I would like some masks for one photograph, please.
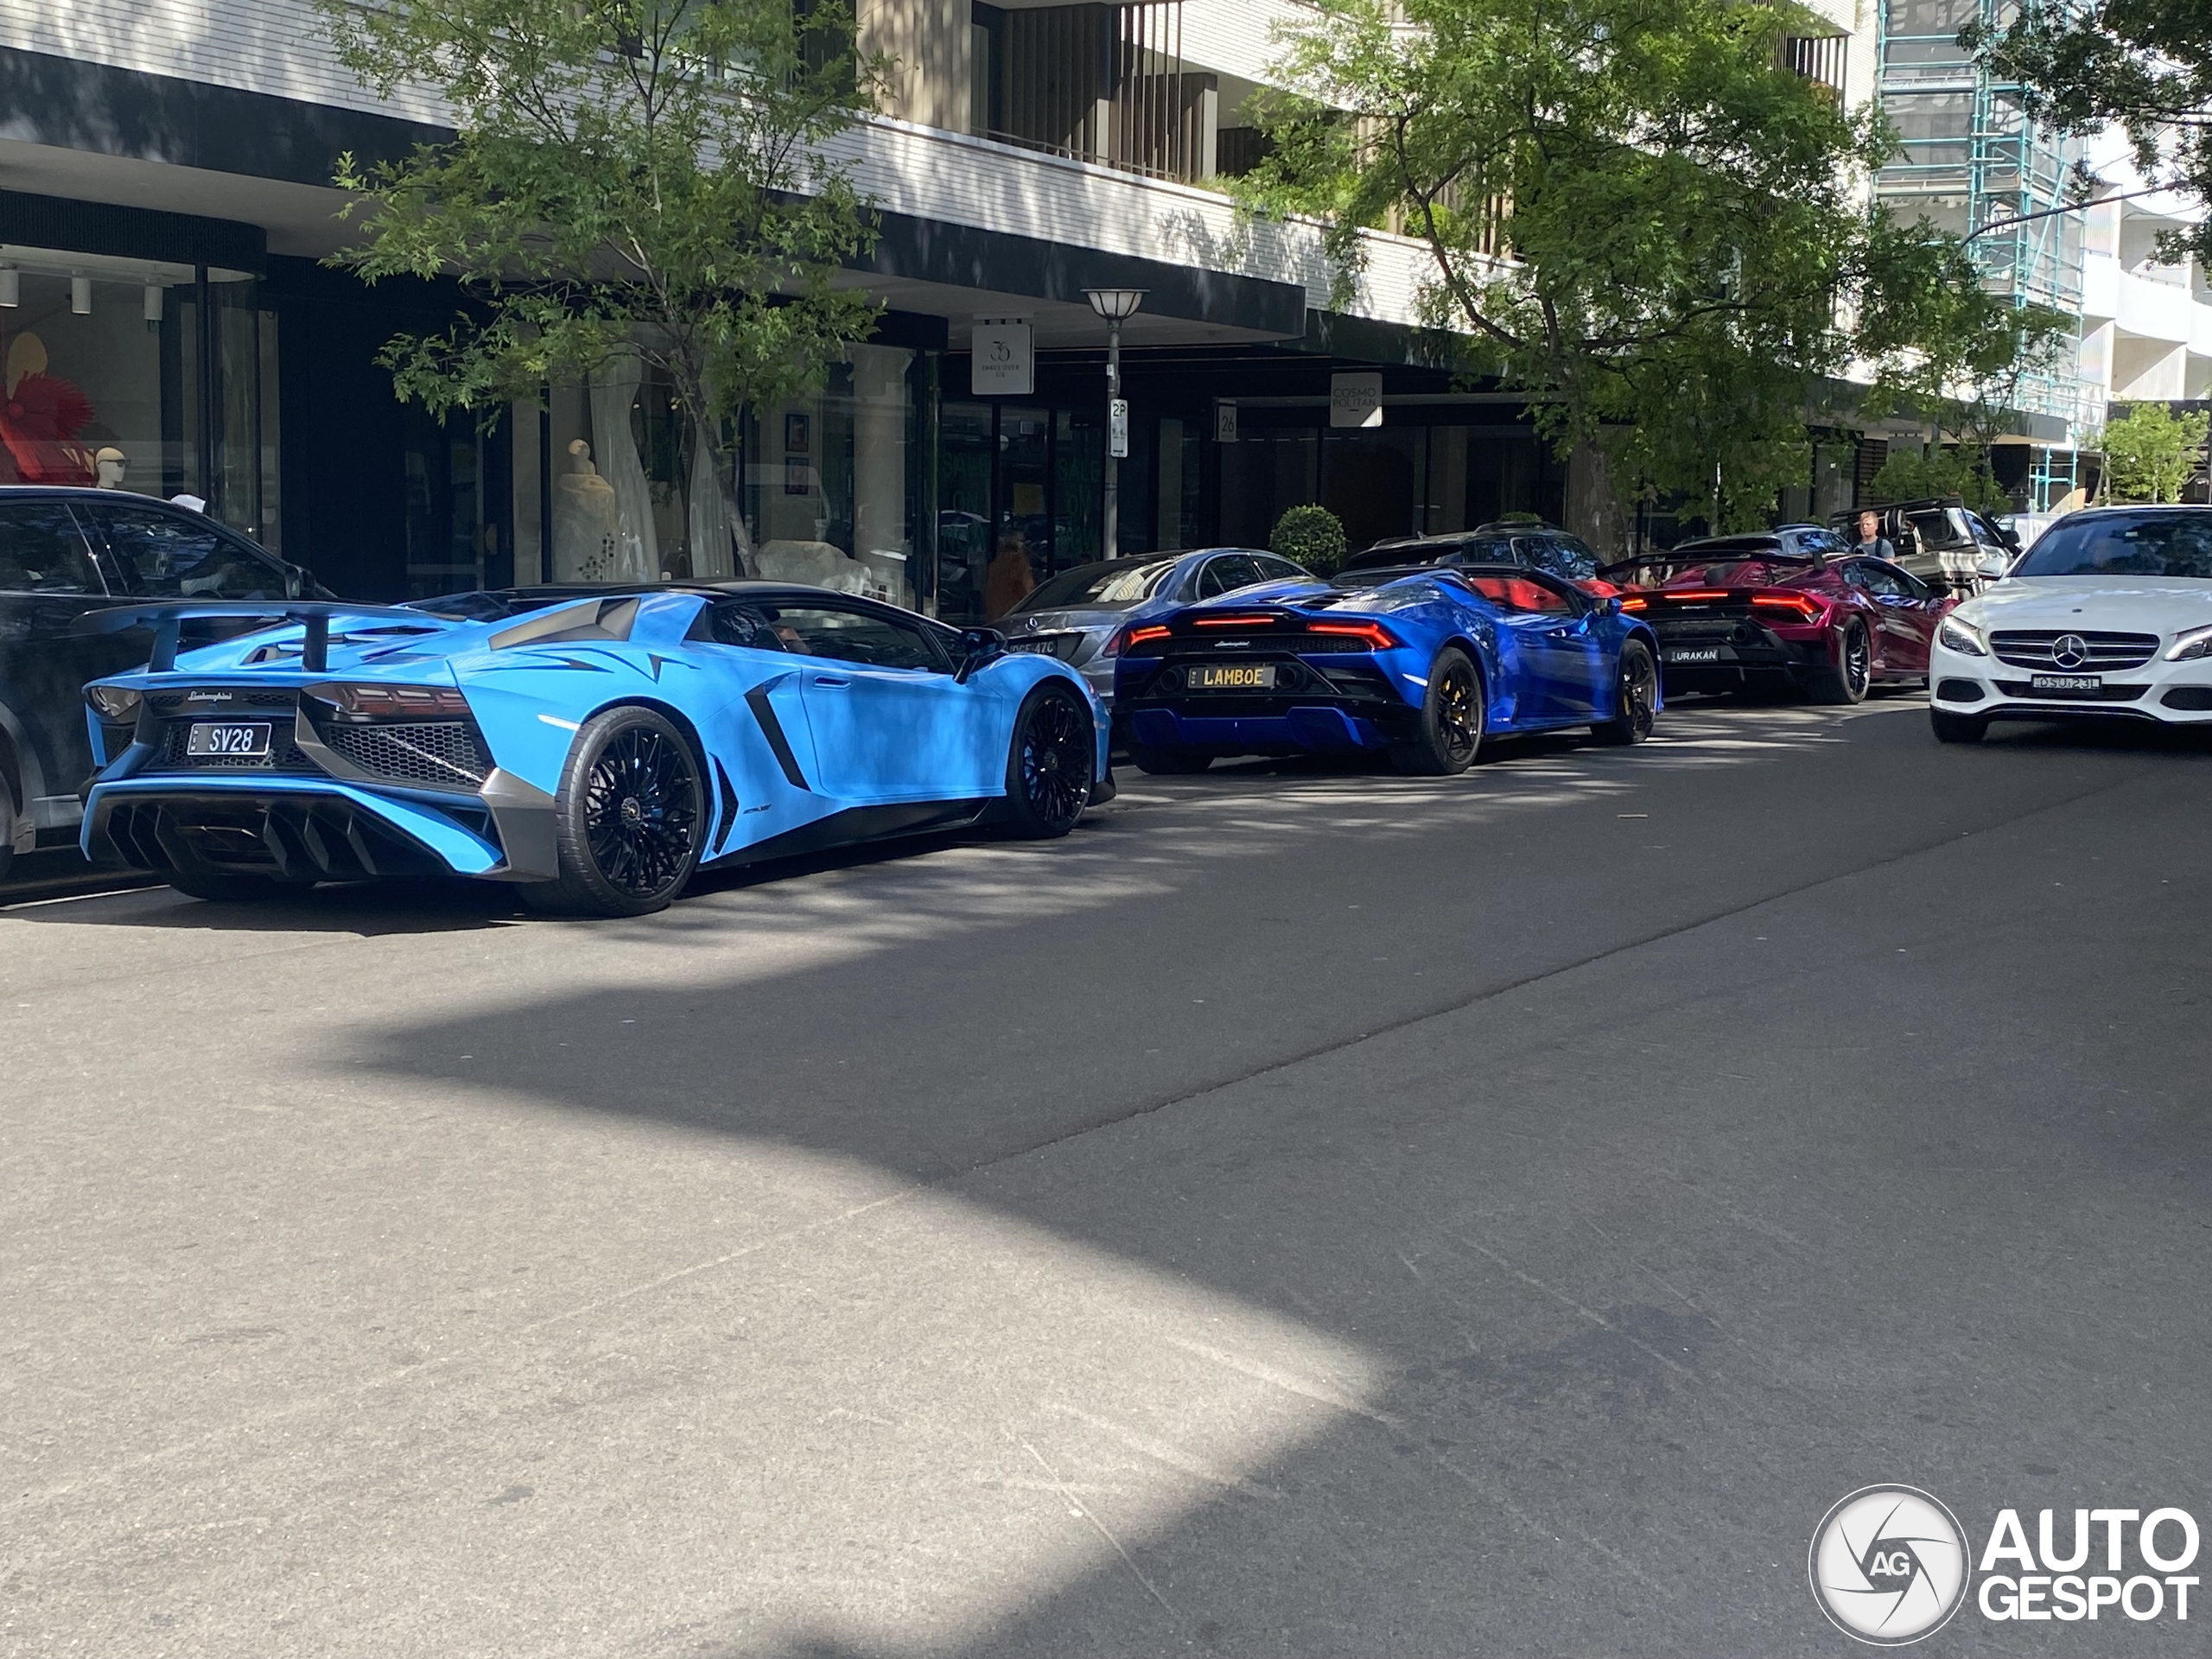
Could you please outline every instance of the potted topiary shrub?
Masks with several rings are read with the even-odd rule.
[[[1339,567],[1350,550],[1343,527],[1334,513],[1318,505],[1309,504],[1290,506],[1280,516],[1269,537],[1269,550],[1298,563],[1318,575],[1329,575]]]

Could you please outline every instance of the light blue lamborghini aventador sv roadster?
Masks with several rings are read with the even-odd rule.
[[[423,608],[299,602],[150,605],[96,613],[83,626],[156,630],[149,665],[86,688],[96,769],[86,801],[82,844],[88,855],[151,871],[199,898],[243,900],[318,881],[448,874],[515,882],[534,905],[581,914],[640,914],[667,904],[700,866],[755,861],[848,842],[996,821],[1022,836],[1059,836],[1110,789],[1105,715],[1076,671],[1049,656],[1011,652],[992,630],[960,631],[861,598],[782,583],[750,582],[620,589],[518,589],[461,595]],[[185,628],[272,625],[179,654]]]

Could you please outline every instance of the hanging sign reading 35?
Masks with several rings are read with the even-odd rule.
[[[976,396],[1030,396],[1033,394],[1033,358],[1031,326],[1026,319],[976,319],[971,337],[971,394]]]

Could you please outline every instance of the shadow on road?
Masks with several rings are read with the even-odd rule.
[[[1390,836],[1321,893],[1296,883],[1287,842],[1225,858],[1202,831],[1147,838],[1150,925],[1084,928],[1086,878],[1110,879],[1119,849],[1096,836],[1035,860],[1031,902],[948,915],[944,893],[881,891],[865,952],[758,975],[585,989],[448,1022],[361,1033],[360,1064],[428,1084],[448,1052],[492,1061],[502,1091],[548,1112],[631,1117],[866,1163],[932,1192],[1305,1328],[1368,1357],[1378,1382],[1363,1393],[1236,1351],[1207,1360],[1261,1395],[1338,1402],[1321,1425],[1256,1466],[1208,1467],[1170,1401],[1038,1399],[1002,1431],[1036,1455],[1081,1572],[997,1589],[959,1642],[799,1632],[773,1649],[783,1656],[1234,1653],[1771,1655],[1827,1642],[1802,1582],[1805,1540],[1829,1503],[1870,1480],[1915,1480],[1968,1515],[2169,1489],[2204,1451],[2203,1314],[2169,1294],[2202,1272],[2202,997],[2145,1002],[2144,983],[2201,974],[2200,920],[2212,891],[2193,839],[2178,849],[2189,781],[2153,772],[2133,816],[2054,820],[2049,776],[2003,769],[1961,827],[1916,843],[1885,791],[1926,790],[1954,757],[1872,725],[1817,790],[1758,828],[1774,859],[1715,822],[1675,824],[1669,903],[1576,906],[1623,834],[1619,814],[1568,814],[1510,879],[1474,881],[1451,840]],[[881,1394],[931,1389],[941,1413],[993,1364],[987,1332],[964,1359],[888,1359]],[[855,1450],[868,1480],[929,1515],[942,1468]],[[735,1613],[689,1630],[700,1654],[763,1652]],[[761,886],[716,896],[766,926],[806,923]],[[2055,933],[2069,941],[2063,975],[1989,974],[1988,963],[2033,959]],[[2192,1651],[2189,1626],[2131,1629],[2132,1651]],[[1236,917],[1234,953],[1179,918]],[[2126,765],[2096,773],[2076,799],[2145,778]],[[1423,809],[1480,821],[1465,796]],[[1712,875],[1740,877],[1713,915]]]

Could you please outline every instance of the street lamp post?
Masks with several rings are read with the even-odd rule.
[[[1128,412],[1120,382],[1120,340],[1122,321],[1138,312],[1147,290],[1130,289],[1088,289],[1084,290],[1094,311],[1109,324],[1107,385],[1109,396],[1108,449],[1104,463],[1103,497],[1103,555],[1108,560],[1118,556],[1118,461],[1126,455],[1128,442]]]

